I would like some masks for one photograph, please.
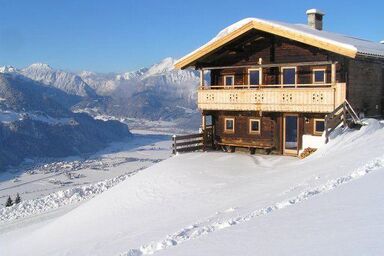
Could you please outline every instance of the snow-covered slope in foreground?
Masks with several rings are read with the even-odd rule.
[[[155,253],[159,255],[258,255],[360,255],[365,254],[378,255],[384,251],[384,245],[380,242],[384,232],[384,208],[381,203],[384,196],[380,186],[384,180],[384,127],[378,121],[368,120],[369,124],[358,131],[338,130],[340,134],[315,154],[304,160],[279,156],[255,156],[215,152],[182,154],[164,161],[143,171],[60,217],[0,235],[0,247],[6,255],[149,255]]]

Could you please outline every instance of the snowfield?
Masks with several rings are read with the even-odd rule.
[[[25,224],[26,220],[39,219],[42,214],[46,215],[53,211],[65,211],[78,203],[89,199],[103,192],[151,165],[167,158],[171,155],[170,148],[170,136],[157,133],[137,130],[131,138],[118,142],[113,143],[107,148],[87,157],[70,157],[63,159],[47,159],[42,163],[29,159],[22,167],[0,174],[0,198],[3,204],[9,195],[21,194],[22,200],[20,204],[5,208],[0,208],[0,229],[8,229],[18,223],[19,218]]]
[[[64,213],[48,218],[35,218],[33,223],[20,223],[14,227],[0,230],[0,247],[3,255],[125,255],[134,256],[155,254],[160,255],[383,255],[384,215],[382,184],[384,180],[384,125],[377,120],[366,120],[367,125],[358,130],[339,129],[334,132],[332,140],[307,159],[301,160],[292,157],[213,152],[180,154],[146,168],[93,198],[74,206]]]

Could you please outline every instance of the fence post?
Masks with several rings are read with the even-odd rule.
[[[173,144],[172,145],[172,149],[173,147],[172,153],[175,154],[177,153],[176,142],[176,135],[173,135],[172,138]]]
[[[325,118],[325,143],[327,144],[329,140],[328,135],[329,137],[328,130],[328,121],[329,121],[328,119],[328,115],[326,115]]]

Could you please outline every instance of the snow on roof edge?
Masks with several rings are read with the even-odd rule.
[[[242,27],[248,23],[252,22],[252,19],[254,18],[245,18],[223,29],[214,37],[206,43],[188,54],[184,56],[176,61],[176,64],[186,59],[204,48],[215,42],[225,36]]]

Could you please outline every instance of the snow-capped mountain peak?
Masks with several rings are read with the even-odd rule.
[[[0,67],[0,73],[12,73],[17,72],[16,68],[15,68],[12,66],[6,65],[8,66],[4,66]]]
[[[30,70],[51,71],[53,70],[52,67],[51,68],[48,64],[42,63],[34,63],[32,64],[23,70]]]
[[[148,70],[145,75],[146,77],[161,74],[174,70],[174,65],[176,61],[176,60],[171,57],[167,57],[158,63],[151,66]]]
[[[20,74],[21,74],[31,79],[44,83],[44,84],[53,86],[73,95],[84,96],[95,96],[96,94],[92,88],[85,82],[83,81],[81,77],[73,73],[60,70],[56,70],[52,68],[47,64],[43,63],[35,63],[25,68],[20,70]]]
[[[92,71],[81,71],[79,74],[80,77],[84,77],[82,76],[86,77],[98,75],[94,72]]]
[[[148,71],[148,68],[142,68],[135,71],[126,72],[121,74],[116,75],[116,80],[122,80],[139,79]]]

